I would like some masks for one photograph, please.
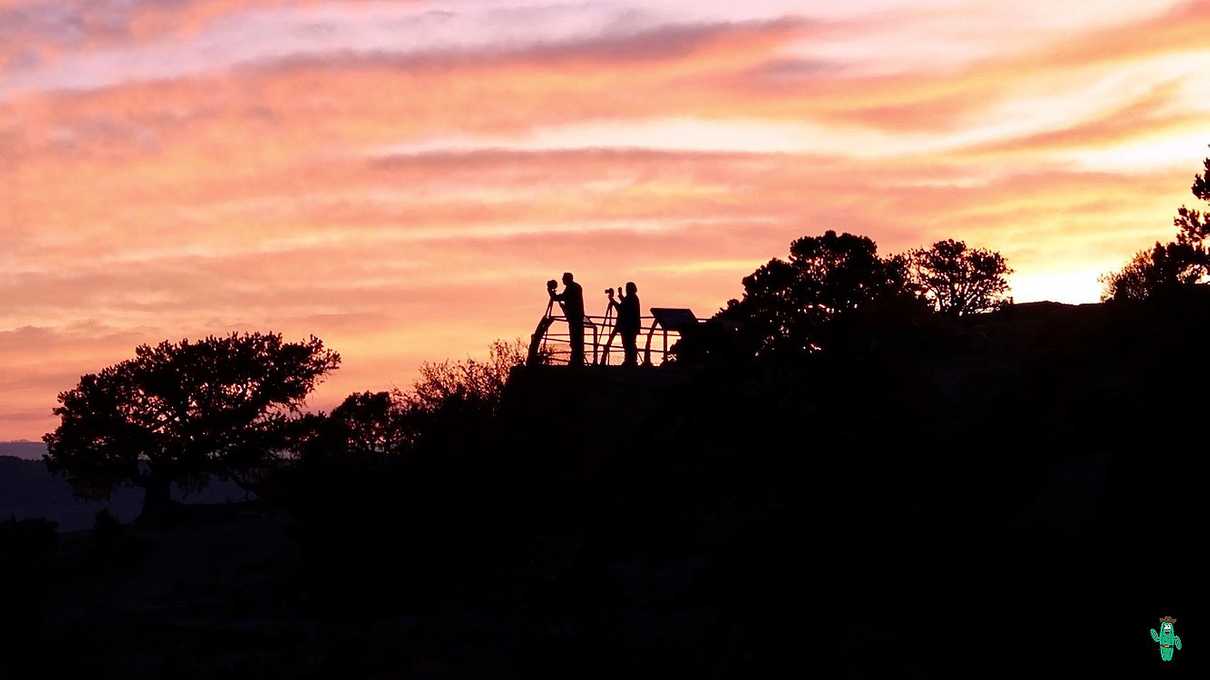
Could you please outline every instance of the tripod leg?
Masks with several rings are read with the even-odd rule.
[[[531,366],[537,365],[540,361],[540,348],[553,321],[551,314],[554,301],[552,300],[548,305],[545,313],[539,322],[531,338],[527,358],[526,365]]]

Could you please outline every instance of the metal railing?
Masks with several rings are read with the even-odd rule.
[[[528,361],[529,365],[540,364],[565,365],[570,364],[571,346],[570,334],[565,315],[557,312],[553,303],[548,307],[531,338]],[[584,315],[584,359],[586,364],[596,366],[606,366],[612,363],[621,364],[623,360],[622,340],[616,324],[616,316],[611,305],[604,315]],[[641,350],[641,364],[646,366],[661,365],[667,361],[670,347],[682,336],[677,330],[660,326],[655,316],[641,316],[639,334],[647,336]],[[658,347],[651,347],[658,332],[660,343]],[[657,360],[653,363],[653,354]]]

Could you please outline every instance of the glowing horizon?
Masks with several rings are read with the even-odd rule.
[[[315,396],[313,406],[327,409],[351,391],[408,385],[419,362],[482,354],[492,339],[528,336],[545,304],[543,281],[570,269],[591,293],[635,279],[645,306],[687,306],[706,316],[740,293],[740,278],[771,257],[784,257],[791,239],[832,229],[868,235],[889,253],[952,237],[1002,252],[1012,267],[1015,300],[1095,301],[1098,274],[1118,268],[1135,252],[1174,235],[1172,220],[1209,145],[1210,2],[1088,0],[1070,8],[1032,0],[1007,5],[981,0],[862,0],[841,4],[756,0],[611,0],[574,4],[511,0],[0,0],[0,395],[0,440],[35,439],[54,426],[55,395],[87,373],[132,356],[136,344],[240,330],[276,330],[293,339],[316,334],[346,359]]]

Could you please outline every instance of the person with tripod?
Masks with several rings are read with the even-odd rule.
[[[608,289],[609,303],[617,311],[617,318],[615,330],[622,335],[624,354],[623,366],[637,366],[637,336],[641,328],[641,310],[640,303],[637,293],[637,285],[633,282],[627,282],[624,297],[619,286],[618,292],[620,300],[614,301],[613,296],[613,289]]]
[[[564,287],[563,293],[555,293],[555,287],[548,284],[548,292],[553,302],[559,302],[562,308],[568,324],[571,348],[569,366],[584,366],[584,304],[582,287],[574,281],[573,273],[565,272],[562,276]]]

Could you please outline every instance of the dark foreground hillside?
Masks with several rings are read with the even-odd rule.
[[[821,362],[655,369],[518,369],[509,383],[500,415],[484,431],[448,433],[444,456],[370,468],[343,464],[285,475],[257,504],[191,509],[167,529],[115,527],[45,539],[32,527],[5,527],[11,575],[27,593],[5,639],[26,652],[18,677],[63,672],[118,678],[649,677],[927,678],[932,677],[1205,677],[1204,503],[1210,303],[1199,297],[1139,306],[1020,305],[969,321],[881,329]],[[1187,647],[1163,667],[1148,632],[1162,615],[1173,615]]]
[[[76,496],[64,478],[52,475],[43,461],[0,455],[0,519],[20,519],[43,518],[56,523],[59,531],[71,532],[92,528],[97,511],[106,510],[123,522],[133,521],[138,515],[142,502],[142,490],[130,488],[118,488],[107,501],[85,500]],[[172,489],[174,498],[191,504],[208,503],[219,503],[244,500],[248,493],[234,484],[216,481],[203,489],[187,493],[179,488]],[[22,453],[44,452],[45,448],[40,444],[24,447]]]

